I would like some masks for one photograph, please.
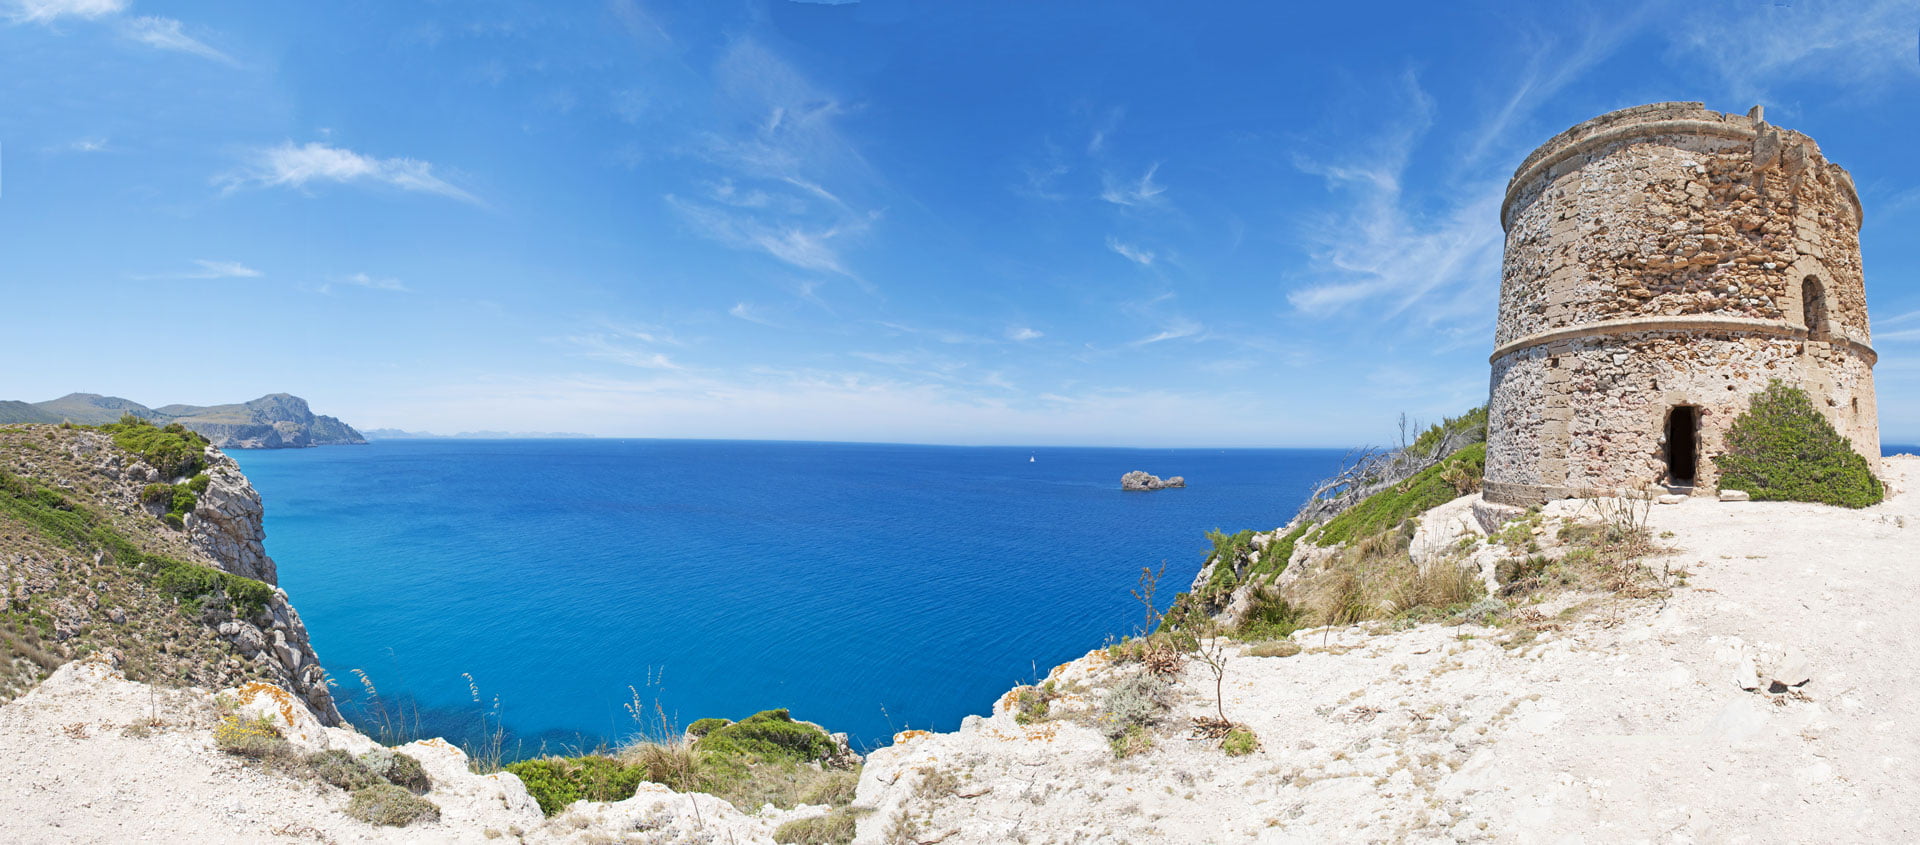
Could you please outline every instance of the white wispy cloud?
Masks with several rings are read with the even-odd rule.
[[[1313,282],[1288,293],[1288,302],[1304,313],[1321,316],[1364,304],[1380,317],[1395,318],[1419,302],[1427,324],[1490,311],[1504,239],[1496,218],[1505,184],[1490,176],[1448,187],[1448,201],[1433,209],[1406,195],[1403,177],[1409,159],[1433,125],[1433,103],[1410,73],[1402,78],[1405,105],[1396,124],[1370,132],[1375,140],[1348,157],[1324,162],[1299,155],[1294,162],[1297,168],[1324,178],[1337,203],[1312,219],[1305,231]]]
[[[126,0],[14,0],[6,6],[5,16],[16,22],[48,23],[63,17],[95,19],[117,14],[125,10],[128,4]]]
[[[128,21],[125,26],[127,36],[138,42],[160,49],[179,51],[217,61],[233,64],[234,60],[226,54],[186,34],[180,21],[168,18],[153,16],[142,16]]]
[[[1920,31],[1920,5],[1908,0],[1868,0],[1856,3],[1694,4],[1676,25],[1663,28],[1672,37],[1672,58],[1704,62],[1720,76],[1733,96],[1758,102],[1767,99],[1767,87],[1795,79],[1820,79],[1846,86],[1838,90],[1850,92],[1911,84],[1920,79],[1920,62],[1916,61],[1916,31]]]
[[[842,261],[839,243],[866,233],[871,219],[845,218],[820,228],[810,228],[809,222],[768,220],[686,200],[670,194],[664,199],[705,237],[736,248],[761,251],[779,260],[800,268],[833,273],[859,279]]]
[[[1112,236],[1107,236],[1106,243],[1109,249],[1119,255],[1129,260],[1142,265],[1151,265],[1155,258],[1155,253],[1121,241]]]
[[[1203,331],[1203,326],[1197,322],[1184,318],[1176,318],[1162,330],[1152,335],[1132,341],[1129,345],[1136,346],[1144,346],[1168,341],[1194,337],[1201,335]]]
[[[1045,334],[1029,326],[1013,326],[1008,328],[1005,335],[1008,339],[1018,342],[1023,342],[1038,339]]]
[[[169,273],[136,275],[132,278],[144,280],[187,279],[256,278],[262,276],[261,272],[236,261],[196,259],[193,263],[199,267],[195,270]]]
[[[763,315],[753,306],[749,302],[739,301],[727,311],[733,317],[749,322],[771,327],[776,324]]]
[[[1099,197],[1109,203],[1125,206],[1139,206],[1157,203],[1166,190],[1164,186],[1155,182],[1154,178],[1160,165],[1157,161],[1148,167],[1138,179],[1130,181],[1117,179],[1110,173],[1102,173],[1103,190]]]
[[[728,129],[705,132],[687,153],[726,173],[721,179],[707,180],[700,191],[666,193],[663,198],[698,234],[732,248],[760,252],[800,269],[844,276],[871,288],[847,263],[844,250],[867,235],[883,215],[876,209],[862,209],[845,197],[844,184],[869,184],[876,181],[864,159],[839,128],[839,120],[853,108],[816,85],[773,51],[755,39],[742,37],[730,44],[712,72],[723,109],[733,111]]]
[[[609,325],[597,330],[561,338],[560,342],[573,347],[584,357],[641,369],[680,371],[686,369],[657,348],[661,346],[684,346],[666,332],[647,327]]]
[[[436,176],[430,163],[412,158],[376,158],[319,142],[296,145],[289,141],[276,146],[257,150],[242,169],[218,179],[230,190],[245,186],[305,188],[314,183],[377,184],[408,191],[433,194],[479,205],[485,204],[474,195]]]
[[[339,284],[367,289],[398,292],[406,292],[410,290],[399,279],[388,277],[376,277],[364,272],[358,272],[334,278],[320,287],[320,293],[331,293],[333,284]]]

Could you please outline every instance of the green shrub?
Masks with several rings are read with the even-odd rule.
[[[173,485],[164,483],[151,483],[144,486],[139,495],[139,499],[143,504],[154,505],[170,505],[174,499],[175,491]]]
[[[580,800],[579,786],[569,772],[564,760],[557,758],[544,758],[508,764],[504,770],[519,778],[529,793],[537,802],[546,815],[551,816],[560,812],[575,801]]]
[[[1298,540],[1312,528],[1313,524],[1302,524],[1286,534],[1272,540],[1262,552],[1259,562],[1248,571],[1248,579],[1252,580],[1255,575],[1265,576],[1268,581],[1283,573],[1288,565],[1297,545]]]
[[[820,728],[793,720],[786,708],[761,712],[735,723],[712,729],[697,741],[696,746],[700,750],[727,757],[757,757],[762,759],[804,762],[826,759],[836,752],[837,747],[827,733]]]
[[[505,769],[519,778],[547,815],[558,814],[574,801],[583,800],[610,802],[633,797],[646,772],[639,766],[625,764],[614,758],[598,755],[568,758],[544,758],[508,764]]]
[[[842,808],[823,815],[788,822],[775,829],[773,836],[775,842],[797,845],[844,845],[852,842],[856,831],[856,815],[850,810]]]
[[[188,489],[197,496],[204,493],[210,483],[210,478],[203,472],[194,476],[187,484]]]
[[[1251,549],[1252,530],[1244,530],[1229,536],[1216,529],[1207,533],[1206,537],[1213,547],[1207,557],[1214,562],[1214,568],[1207,581],[1198,591],[1200,598],[1210,603],[1219,603],[1239,584],[1236,569],[1239,561],[1247,555]]]
[[[1776,380],[1752,399],[1748,410],[1737,416],[1727,434],[1725,452],[1712,458],[1721,471],[1720,488],[1747,491],[1754,500],[1803,501],[1858,508],[1880,503],[1886,491],[1868,463],[1815,407],[1805,392]]]
[[[155,427],[151,422],[126,413],[118,423],[99,426],[100,430],[109,434],[117,447],[136,456],[160,472],[164,478],[173,478],[195,474],[203,466],[204,450],[210,444],[207,439],[176,423],[163,428]]]
[[[1484,471],[1486,448],[1484,443],[1476,443],[1461,449],[1445,459],[1395,486],[1370,496],[1327,522],[1314,539],[1318,545],[1329,546],[1376,534],[1398,526],[1407,519],[1459,497],[1459,493],[1450,478],[1468,477],[1479,478]]]
[[[146,556],[147,564],[156,570],[155,587],[161,591],[175,595],[191,606],[197,607],[206,597],[217,595],[224,596],[239,615],[248,618],[260,615],[275,591],[265,583],[200,565],[154,556]]]
[[[694,738],[702,737],[714,729],[731,724],[731,720],[720,718],[709,717],[699,719],[690,724],[685,731]]]
[[[382,783],[365,787],[353,792],[346,811],[352,817],[371,824],[387,826],[404,827],[419,821],[439,821],[440,809],[433,803],[397,786]]]

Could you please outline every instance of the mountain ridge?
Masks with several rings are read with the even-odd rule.
[[[208,438],[216,447],[248,449],[294,448],[327,445],[360,445],[368,442],[360,432],[336,417],[313,414],[305,399],[286,393],[272,393],[247,402],[205,406],[173,404],[152,408],[121,397],[78,392],[42,402],[0,401],[0,423],[68,423],[94,425],[115,422],[127,413],[159,424],[178,423]]]

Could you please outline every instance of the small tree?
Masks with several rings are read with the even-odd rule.
[[[1867,462],[1815,407],[1805,392],[1776,380],[1752,399],[1749,408],[1735,419],[1727,435],[1725,452],[1712,458],[1721,471],[1720,488],[1747,491],[1754,500],[1801,501],[1860,508],[1881,502],[1885,490]]]

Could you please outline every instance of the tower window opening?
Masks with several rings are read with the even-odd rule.
[[[1827,320],[1827,306],[1823,286],[1817,277],[1809,275],[1802,282],[1803,321],[1808,330],[1809,340],[1828,341],[1830,336]]]
[[[1699,408],[1692,406],[1676,406],[1669,412],[1665,432],[1665,460],[1668,471],[1668,483],[1675,486],[1692,486],[1697,475],[1699,420]]]

